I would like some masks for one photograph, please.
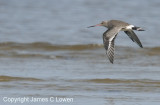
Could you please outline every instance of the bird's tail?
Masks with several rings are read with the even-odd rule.
[[[136,26],[132,27],[133,30],[142,31],[146,31],[140,27],[137,27]]]

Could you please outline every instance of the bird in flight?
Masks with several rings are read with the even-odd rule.
[[[132,41],[136,43],[142,48],[143,48],[143,47],[139,39],[136,34],[135,34],[133,30],[142,31],[143,31],[145,30],[140,27],[137,27],[133,25],[127,23],[119,20],[111,20],[107,21],[103,21],[99,24],[91,26],[90,26],[87,28],[98,26],[103,26],[109,29],[103,33],[103,38],[104,48],[106,49],[106,53],[108,57],[110,62],[113,64],[114,60],[114,41],[119,31],[124,31],[129,37]]]

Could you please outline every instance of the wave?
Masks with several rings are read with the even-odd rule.
[[[1,50],[5,50],[20,49],[18,50],[27,49],[25,50],[30,49],[35,49],[50,50],[52,51],[57,50],[84,50],[98,48],[102,48],[103,46],[103,44],[85,44],[69,45],[56,45],[51,43],[45,42],[41,42],[25,43],[9,42],[1,42],[0,44],[0,48]],[[146,47],[146,49],[150,49],[154,51],[160,51],[160,46],[158,47]],[[119,46],[118,47],[128,48],[130,47]]]
[[[84,44],[80,45],[55,45],[50,43],[44,42],[38,42],[28,43],[24,43],[8,42],[2,42],[4,43],[0,43],[0,49],[3,50],[11,50],[15,49],[20,50],[45,50],[49,51],[62,50],[83,50],[90,49],[99,48],[103,46],[104,45],[94,44],[90,44],[82,45]]]
[[[160,85],[160,81],[159,80],[155,80],[141,79],[140,80],[136,79],[128,79],[130,80],[124,79],[112,79],[107,78],[103,79],[97,79],[83,80],[86,82],[100,83],[114,84],[115,82],[115,84],[120,83],[126,83],[139,84],[149,84],[156,85]]]
[[[23,58],[43,58],[48,59],[61,58],[65,58],[65,54],[68,54],[68,52],[66,53],[65,51],[78,51],[81,56],[81,51],[83,51],[88,50],[92,52],[93,50],[95,51],[99,51],[99,48],[100,49],[104,49],[102,44],[89,44],[71,45],[57,45],[49,43],[43,42],[24,43],[9,42],[2,42],[4,43],[0,43],[0,57],[6,57]],[[144,54],[150,56],[155,56],[160,55],[160,47],[145,48],[141,49],[137,47],[137,48],[128,47],[120,46],[116,46],[116,50],[121,50],[118,52],[122,52],[124,51],[126,53],[132,53],[139,52],[136,54]],[[57,51],[61,51],[61,52],[57,54],[57,53],[55,54],[53,53]],[[96,50],[97,48],[98,50]],[[103,51],[105,50],[101,50]],[[91,52],[90,54],[92,54]]]
[[[45,80],[34,78],[29,78],[21,77],[17,77],[7,76],[1,75],[0,78],[0,82],[4,82],[15,81],[32,81],[37,82],[35,81],[39,82],[37,81],[43,81]]]
[[[151,56],[154,55],[160,55],[160,47],[155,47],[151,48],[147,48],[148,50],[147,54]]]

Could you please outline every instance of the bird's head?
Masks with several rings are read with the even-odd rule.
[[[103,21],[99,24],[98,24],[87,27],[88,28],[99,26],[102,26],[107,27],[107,21]]]

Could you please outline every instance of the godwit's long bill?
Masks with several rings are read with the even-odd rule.
[[[141,31],[145,31],[140,27],[137,27],[133,25],[127,23],[119,20],[110,20],[108,21],[103,21],[99,24],[91,26],[90,26],[87,28],[98,26],[103,26],[109,29],[103,33],[103,38],[104,48],[106,49],[106,53],[111,63],[113,64],[114,58],[114,41],[119,31],[124,31],[129,37],[132,41],[137,43],[142,49],[143,47],[139,39],[136,34],[135,34],[133,30]]]

